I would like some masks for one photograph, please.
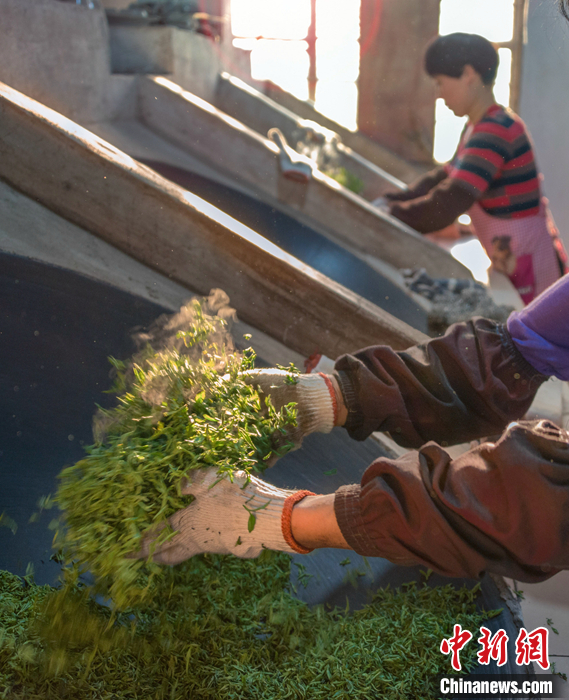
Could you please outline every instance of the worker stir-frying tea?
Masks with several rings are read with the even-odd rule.
[[[473,593],[447,590],[435,616],[427,611],[440,592],[413,588],[396,594],[382,593],[371,606],[354,616],[313,611],[292,598],[288,583],[288,558],[265,550],[307,553],[318,547],[341,547],[406,565],[421,563],[448,576],[478,577],[488,570],[528,581],[543,580],[569,564],[565,539],[569,449],[568,434],[551,424],[514,422],[502,434],[452,460],[443,445],[487,435],[523,416],[541,383],[551,376],[569,380],[569,280],[566,276],[526,308],[511,315],[506,325],[481,319],[451,327],[446,335],[400,353],[380,345],[338,358],[333,375],[301,375],[290,369],[254,369],[252,355],[239,356],[222,344],[222,319],[195,305],[185,330],[165,324],[166,349],[156,352],[147,347],[131,364],[117,363],[120,394],[117,408],[100,414],[97,423],[100,438],[80,463],[63,471],[55,501],[64,511],[64,523],[53,522],[64,565],[64,585],[56,591],[34,590],[37,613],[29,630],[10,642],[6,667],[17,680],[38,662],[59,675],[78,665],[86,675],[128,651],[135,675],[154,649],[171,650],[171,669],[178,668],[184,648],[186,672],[200,653],[192,637],[216,646],[214,667],[179,676],[188,689],[227,677],[227,649],[216,636],[249,641],[232,683],[240,684],[252,667],[276,670],[300,663],[290,650],[311,649],[305,680],[327,668],[330,648],[356,636],[360,645],[366,638],[362,623],[377,641],[378,616],[396,606],[400,626],[414,605],[412,649],[421,638],[414,625],[421,619],[427,635],[440,634],[442,608],[457,616],[465,595],[472,604]],[[398,460],[379,458],[365,472],[360,485],[343,486],[332,495],[276,488],[256,475],[290,447],[299,447],[307,433],[329,431],[342,424],[356,440],[386,429],[401,445],[421,447]],[[337,676],[338,689],[357,678],[364,697],[379,679],[347,674],[345,664]],[[433,645],[432,669],[443,657]],[[478,622],[473,604],[462,611]],[[396,658],[383,650],[380,658]],[[19,606],[30,611],[29,600]]]
[[[170,519],[178,534],[158,546],[151,536],[145,539],[141,554],[172,565],[201,552],[230,552],[237,556],[253,556],[264,548],[307,553],[318,547],[343,547],[367,556],[380,556],[402,565],[423,564],[447,576],[479,577],[487,571],[530,582],[543,580],[569,565],[569,552],[565,537],[569,497],[569,439],[567,431],[546,421],[520,423],[541,384],[550,376],[569,381],[569,277],[565,276],[522,311],[511,314],[506,325],[480,318],[452,326],[446,335],[400,353],[381,345],[338,358],[333,375],[300,375],[293,384],[285,370],[261,370],[251,376],[263,397],[280,410],[294,401],[298,417],[296,427],[285,429],[297,448],[305,434],[315,431],[329,432],[334,425],[345,427],[354,439],[364,439],[374,431],[388,431],[401,446],[421,448],[396,460],[379,458],[366,470],[360,484],[341,487],[335,494],[316,495],[306,491],[279,491],[259,479],[243,474],[210,489],[216,478],[215,468],[197,473],[183,486],[184,493],[194,494],[197,500]],[[453,461],[444,446],[496,435]],[[257,527],[250,532],[244,503],[255,504]]]
[[[63,570],[61,587],[38,586],[6,572],[0,574],[0,616],[5,630],[0,645],[0,684],[11,698],[112,697],[239,697],[242,691],[259,698],[277,698],[283,687],[296,688],[295,694],[327,699],[332,691],[363,699],[380,690],[386,698],[422,696],[448,664],[431,640],[451,631],[455,622],[475,628],[495,614],[477,609],[478,589],[408,585],[397,591],[380,590],[371,603],[357,612],[308,606],[296,598],[290,581],[291,557],[268,548],[294,551],[298,546],[282,526],[282,511],[298,502],[298,493],[275,488],[255,476],[312,430],[332,429],[327,410],[330,397],[326,378],[298,375],[293,368],[277,370],[281,391],[275,403],[270,397],[273,372],[253,369],[253,353],[237,354],[224,328],[227,311],[219,294],[201,305],[196,303],[159,325],[161,351],[146,344],[131,363],[115,362],[119,399],[115,409],[99,412],[95,423],[97,439],[83,460],[61,472],[58,492],[41,505],[58,504],[63,517],[52,522]],[[299,413],[295,399],[299,391],[311,406]],[[474,660],[474,649],[462,657],[467,670]],[[298,586],[306,579],[299,564]],[[187,539],[188,532],[196,533],[195,543]]]

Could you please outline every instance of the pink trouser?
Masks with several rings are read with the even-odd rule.
[[[497,270],[504,272],[509,278],[526,305],[538,295],[556,281],[561,275],[559,257],[565,262],[566,255],[547,205],[544,199],[537,215],[519,219],[503,219],[490,215],[476,202],[467,213],[471,218],[474,231]]]

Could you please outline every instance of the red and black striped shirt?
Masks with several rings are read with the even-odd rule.
[[[521,117],[495,103],[475,125],[467,124],[454,157],[445,167],[448,177],[458,181],[470,191],[484,210],[490,215],[508,219],[523,218],[538,214],[541,199],[540,176],[536,166],[532,142],[528,131]]]

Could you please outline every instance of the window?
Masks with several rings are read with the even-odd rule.
[[[300,99],[313,101],[317,110],[349,129],[357,130],[357,80],[359,73],[360,0],[231,0],[231,24],[235,46],[251,51],[252,77],[257,80],[270,80]]]

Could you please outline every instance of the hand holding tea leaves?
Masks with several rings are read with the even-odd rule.
[[[283,536],[282,523],[282,514],[286,499],[296,492],[278,488],[242,471],[237,471],[230,477],[219,477],[216,467],[190,473],[181,486],[182,496],[194,496],[192,503],[169,518],[169,525],[175,532],[174,536],[159,546],[152,535],[145,538],[138,556],[144,558],[151,556],[157,564],[176,565],[200,553],[231,554],[241,558],[257,558],[264,548],[280,551],[294,552]]]
[[[64,562],[83,571],[89,570],[96,580],[96,593],[112,598],[117,608],[124,609],[146,595],[146,587],[138,589],[133,583],[146,563],[133,558],[150,536],[156,549],[174,537],[167,520],[190,506],[190,513],[199,510],[182,488],[192,473],[203,471],[227,479],[212,490],[235,487],[232,479],[264,471],[272,459],[285,453],[292,443],[287,438],[275,455],[273,433],[286,437],[288,426],[296,424],[296,410],[291,401],[279,412],[268,401],[262,401],[254,387],[242,378],[254,367],[255,355],[251,350],[241,355],[234,351],[220,304],[228,299],[213,295],[208,300],[194,301],[173,318],[165,317],[150,330],[141,351],[129,362],[112,362],[117,370],[116,389],[119,395],[116,408],[99,410],[96,426],[97,440],[80,462],[63,470],[55,500],[66,519],[54,522],[56,546],[64,551]],[[223,549],[204,550],[203,543],[189,546],[189,551],[227,551]],[[171,560],[182,560],[192,555],[171,554]],[[158,577],[157,567],[148,561],[148,569]],[[238,506],[245,516],[245,534],[250,513]]]
[[[243,382],[253,386],[259,393],[263,405],[268,397],[272,406],[278,411],[292,403],[296,405],[297,419],[295,424],[291,423],[287,425],[285,431],[276,432],[273,437],[276,451],[287,443],[293,443],[293,449],[298,449],[306,435],[315,432],[329,433],[337,422],[337,393],[330,376],[322,374],[299,374],[292,366],[291,369],[277,368],[250,370],[242,375]]]

